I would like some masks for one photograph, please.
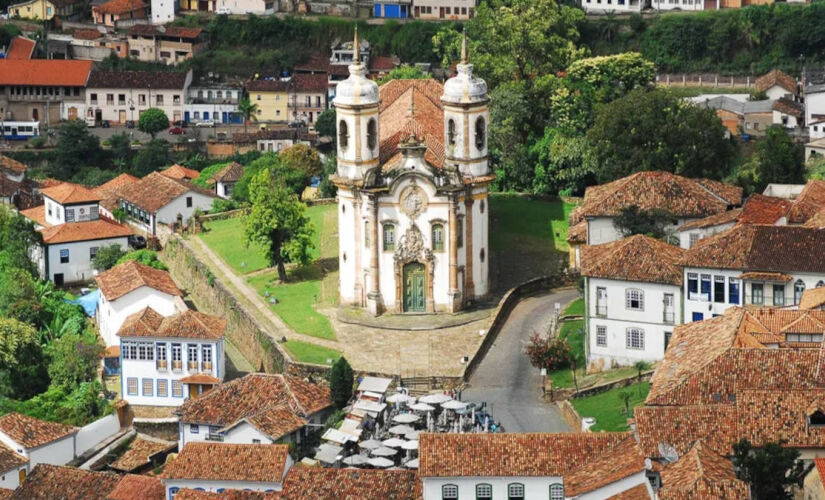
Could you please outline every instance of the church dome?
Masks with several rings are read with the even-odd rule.
[[[467,62],[467,52],[466,37],[462,40],[461,61],[457,66],[457,75],[447,80],[444,85],[444,93],[441,100],[448,103],[453,103],[462,104],[483,102],[488,99],[486,82],[482,79],[472,76],[473,65]]]
[[[366,77],[366,69],[363,63],[359,59],[358,51],[359,44],[356,26],[355,36],[353,45],[355,53],[352,65],[348,66],[349,72],[349,77],[345,80],[340,82],[336,87],[336,95],[334,100],[334,104],[347,105],[360,105],[377,104],[379,100],[378,84]]]

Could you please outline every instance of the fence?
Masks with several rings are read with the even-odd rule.
[[[697,73],[693,74],[685,73],[672,74],[668,73],[662,73],[656,75],[656,80],[659,85],[669,86],[690,87],[708,87],[731,88],[751,88],[755,83],[756,77],[752,76],[728,76],[711,73]]]

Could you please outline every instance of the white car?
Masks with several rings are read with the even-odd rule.
[[[205,121],[200,121],[195,124],[196,127],[212,127],[214,126],[214,122],[209,120],[203,120]]]

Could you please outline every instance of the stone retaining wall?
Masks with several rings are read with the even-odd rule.
[[[582,432],[582,418],[568,400],[563,400],[555,402],[558,408],[559,408],[561,417],[574,432]]]
[[[616,388],[621,388],[630,386],[636,384],[638,380],[636,375],[581,389],[578,393],[574,392],[570,397],[571,399],[580,398],[591,396]],[[642,373],[642,381],[649,381],[655,371],[650,369],[650,371]]]

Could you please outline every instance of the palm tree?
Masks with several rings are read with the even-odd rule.
[[[626,414],[629,419],[630,416],[630,405],[629,403],[632,397],[631,391],[622,390],[618,394],[619,399],[625,404]]]
[[[637,375],[639,395],[642,396],[642,373],[650,369],[651,365],[648,361],[638,360],[633,366],[637,371]]]
[[[251,120],[257,121],[257,117],[256,114],[258,110],[258,105],[250,101],[248,97],[243,97],[245,98],[241,98],[238,104],[238,110],[242,115],[244,117],[245,133],[247,132],[248,122]]]

